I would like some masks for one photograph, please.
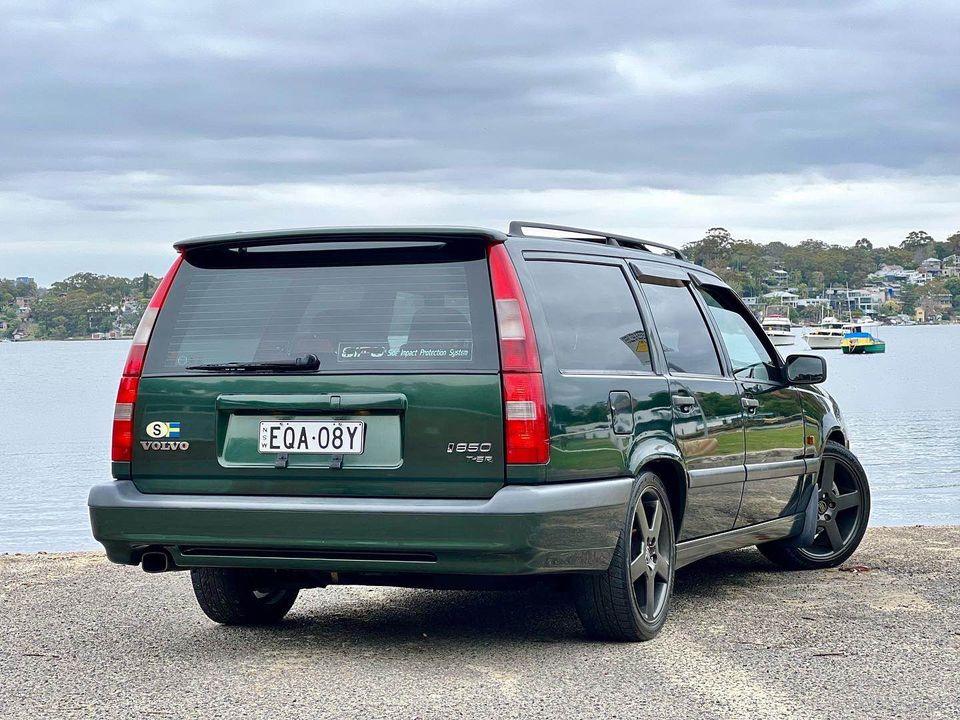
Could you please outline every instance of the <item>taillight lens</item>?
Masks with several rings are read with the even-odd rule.
[[[113,424],[111,457],[114,462],[131,462],[134,435],[133,420],[133,413],[148,343],[157,317],[182,261],[182,255],[178,255],[173,264],[157,287],[140,320],[128,353],[117,395]]]
[[[123,376],[121,380],[117,395],[114,414],[112,440],[112,460],[116,462],[129,462],[132,456],[133,438],[133,409],[137,394],[139,382],[139,377],[129,377]]]
[[[548,462],[550,453],[549,436],[543,381],[541,373],[503,373],[504,408],[506,431],[506,461],[510,464],[542,464]]]
[[[488,253],[495,304],[501,363],[504,406],[506,460],[508,464],[542,464],[548,462],[550,453],[549,432],[545,395],[538,350],[530,314],[514,267],[504,246],[499,244],[490,246]]]
[[[515,270],[505,247],[501,244],[489,246],[489,255],[491,278],[494,295],[500,345],[501,367],[504,372],[540,372],[541,368],[536,340],[527,305]]]

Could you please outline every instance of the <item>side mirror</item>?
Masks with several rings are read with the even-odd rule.
[[[795,354],[787,358],[785,367],[787,380],[790,384],[801,385],[819,384],[825,382],[827,375],[827,367],[825,359],[817,355]]]

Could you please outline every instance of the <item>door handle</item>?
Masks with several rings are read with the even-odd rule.
[[[690,412],[696,404],[696,400],[692,396],[684,395],[672,395],[671,399],[674,406],[682,413]]]
[[[759,401],[753,398],[741,398],[741,407],[745,410],[750,414],[754,414],[759,407]]]

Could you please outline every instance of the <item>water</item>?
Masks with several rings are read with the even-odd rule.
[[[0,343],[0,497],[0,552],[99,548],[90,535],[85,502],[90,485],[109,480],[109,436],[117,382],[128,347],[127,341]],[[840,402],[855,450],[867,468],[873,490],[873,524],[958,524],[960,516],[960,326],[888,327],[880,334],[888,343],[885,355],[846,356],[837,351],[820,351],[829,361],[827,388]],[[806,345],[801,341],[793,348],[784,348],[785,353],[802,351]]]
[[[19,551],[89,549],[100,547],[90,535],[85,498],[91,485],[110,479],[110,437],[116,389],[129,345],[128,341],[52,342],[0,343],[0,498],[0,552]]]
[[[825,388],[837,399],[850,434],[851,448],[864,465],[871,483],[873,505],[871,523],[883,525],[960,524],[960,350],[960,325],[869,328],[887,344],[884,355],[844,355],[838,350],[815,352],[828,359],[828,377]],[[809,352],[801,339],[793,348],[781,348],[782,354]]]

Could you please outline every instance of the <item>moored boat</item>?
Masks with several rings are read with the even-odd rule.
[[[796,341],[792,331],[789,319],[776,317],[765,317],[761,324],[765,332],[775,346],[784,346],[791,345]]]
[[[845,333],[844,326],[836,317],[827,317],[822,320],[817,328],[806,335],[805,339],[811,349],[837,349],[841,347],[841,342]]]
[[[885,342],[870,333],[865,331],[862,326],[855,324],[850,324],[844,327],[848,330],[841,340],[841,349],[844,354],[876,354],[885,352]]]
[[[765,333],[775,346],[783,346],[792,345],[795,341],[789,316],[789,309],[782,305],[770,305],[765,308],[761,325]]]

